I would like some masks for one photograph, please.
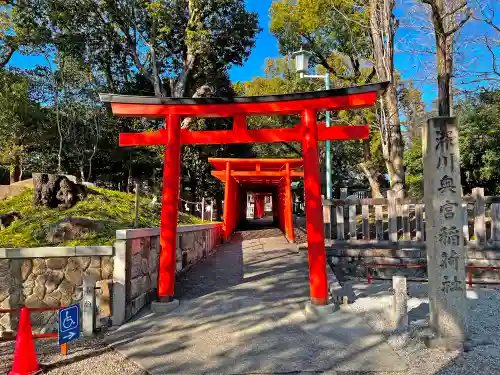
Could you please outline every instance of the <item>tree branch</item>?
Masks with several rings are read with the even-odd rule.
[[[494,73],[500,77],[500,72],[498,69],[496,61],[496,57],[495,53],[492,48],[488,41],[488,40],[487,36],[485,39],[486,43],[486,46],[492,56],[492,68]]]
[[[444,33],[446,34],[443,34],[447,37],[452,35],[456,32],[462,27],[463,27],[466,22],[471,18],[471,14],[467,14],[464,19],[463,19],[459,22],[451,29]]]
[[[10,60],[16,49],[10,46],[9,47],[9,51],[5,57],[0,61],[0,68],[4,68],[5,66]]]

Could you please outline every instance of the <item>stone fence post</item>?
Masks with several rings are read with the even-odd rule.
[[[466,315],[465,274],[465,258],[461,200],[461,191],[459,145],[458,133],[456,119],[448,117],[430,118],[423,130],[424,195],[427,231],[426,239],[431,325],[438,341],[445,346],[461,346],[464,339],[464,331]]]

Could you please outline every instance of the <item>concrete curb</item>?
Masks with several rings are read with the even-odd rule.
[[[335,310],[335,304],[321,305],[315,305],[307,302],[305,306],[305,310],[304,311],[307,321],[316,321],[324,319],[331,315]]]
[[[179,300],[173,299],[175,300],[173,300],[169,302],[161,302],[153,301],[151,304],[151,311],[154,313],[167,314],[171,312],[176,309],[179,305],[180,304]]]

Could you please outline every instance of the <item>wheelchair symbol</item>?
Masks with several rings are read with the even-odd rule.
[[[59,322],[61,332],[65,332],[74,329],[79,326],[78,325],[78,308],[69,308],[69,309],[62,311],[61,310],[60,317],[60,324]]]
[[[74,326],[76,326],[76,323],[69,314],[68,310],[67,312],[66,310],[66,315],[64,319],[63,320],[63,328],[66,330],[70,329]]]

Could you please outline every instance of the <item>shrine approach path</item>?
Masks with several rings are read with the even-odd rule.
[[[135,320],[123,326],[106,339],[109,344],[152,374],[247,374],[307,372],[368,371],[404,371],[407,365],[392,349],[381,335],[377,334],[357,315],[338,311],[322,321],[310,322],[305,320],[304,307],[309,298],[309,279],[307,259],[297,253],[296,245],[289,243],[278,229],[269,227],[267,220],[261,220],[257,230],[242,230],[233,234],[232,239],[202,263],[196,265],[176,282],[176,293],[181,305],[168,315],[154,314],[146,310]]]

